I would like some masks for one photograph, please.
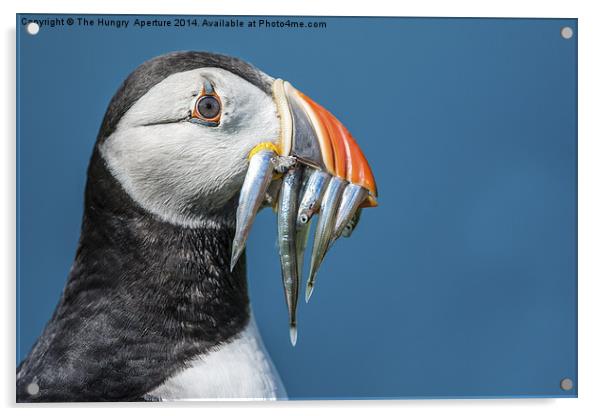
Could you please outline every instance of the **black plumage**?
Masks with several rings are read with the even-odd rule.
[[[153,399],[145,395],[183,367],[184,362],[233,337],[241,331],[250,319],[244,256],[233,271],[228,270],[234,230],[231,225],[237,203],[234,199],[224,208],[222,218],[212,218],[211,226],[206,228],[184,228],[164,222],[140,207],[111,174],[99,152],[98,145],[113,132],[120,118],[146,91],[171,74],[196,68],[211,66],[227,69],[266,91],[271,90],[267,79],[258,70],[238,59],[200,52],[181,52],[163,56],[144,63],[127,78],[110,103],[101,127],[89,166],[81,235],[75,259],[61,299],[51,319],[29,354],[17,369],[17,401],[131,401]],[[27,389],[33,382],[40,388],[37,394],[30,394]]]

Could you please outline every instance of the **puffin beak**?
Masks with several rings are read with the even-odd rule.
[[[266,199],[274,202],[278,217],[278,231],[282,276],[288,310],[291,342],[295,345],[297,336],[296,323],[296,311],[304,254],[307,243],[311,221],[315,213],[319,216],[315,232],[305,298],[307,302],[313,291],[317,272],[328,250],[341,235],[348,236],[358,221],[361,208],[376,206],[377,189],[371,169],[361,150],[347,129],[329,112],[285,81],[278,79],[273,83],[273,94],[281,122],[280,137],[274,142],[263,142],[249,152],[249,167],[240,195],[231,263],[233,269],[241,254],[256,214]],[[271,182],[277,178],[282,181],[277,195],[266,195]]]

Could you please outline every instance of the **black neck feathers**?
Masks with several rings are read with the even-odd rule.
[[[50,321],[28,356],[17,369],[17,401],[97,401],[138,400],[181,368],[187,360],[235,337],[248,324],[249,308],[244,255],[233,272],[228,269],[234,231],[226,222],[202,229],[183,228],[163,222],[141,209],[126,193],[109,172],[99,152],[95,150],[90,163],[81,236],[75,260],[62,297]],[[26,389],[32,382],[38,386],[39,392],[31,396]]]

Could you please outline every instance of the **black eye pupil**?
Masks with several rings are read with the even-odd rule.
[[[213,119],[219,114],[220,110],[220,103],[215,97],[211,96],[205,96],[198,101],[197,108],[199,114],[203,117],[209,119]]]

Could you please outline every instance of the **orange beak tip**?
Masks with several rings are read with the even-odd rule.
[[[376,207],[378,204],[376,200],[377,193],[375,180],[371,169],[365,156],[350,132],[333,114],[288,83],[280,81],[275,90],[275,97],[283,96],[282,104],[284,117],[287,121],[283,125],[295,124],[295,120],[305,118],[311,127],[309,134],[299,136],[303,138],[297,149],[296,134],[297,129],[291,128],[286,129],[286,137],[290,136],[290,140],[282,140],[283,143],[289,143],[290,150],[295,156],[304,157],[306,161],[312,161],[316,167],[320,167],[328,173],[334,176],[364,188],[369,192],[368,196],[360,206],[365,207]],[[318,152],[309,152],[305,150],[312,147],[319,148]],[[299,132],[305,132],[304,123],[300,123]],[[287,107],[283,103],[288,103]]]

